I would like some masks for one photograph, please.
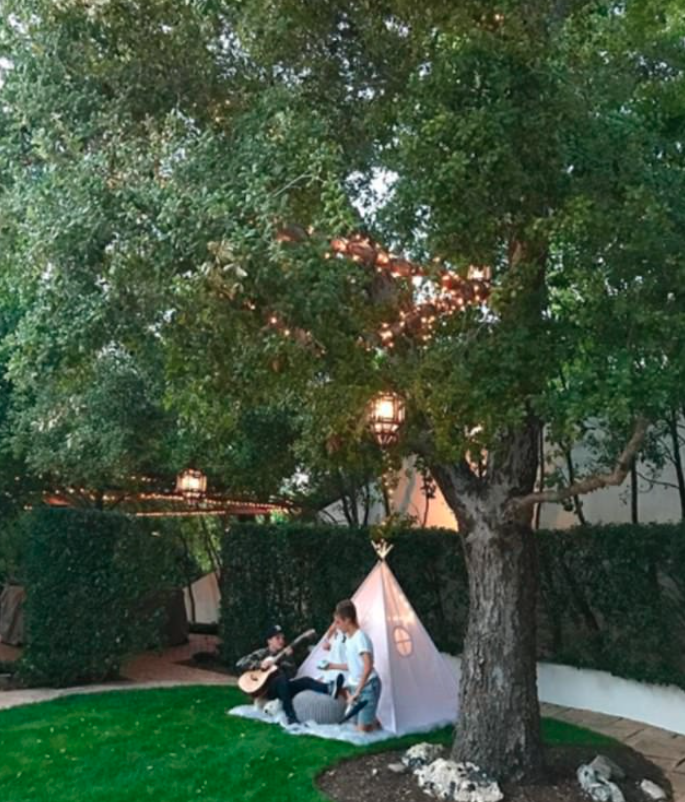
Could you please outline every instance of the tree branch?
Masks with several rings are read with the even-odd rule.
[[[637,421],[632,436],[619,457],[612,472],[590,476],[577,481],[561,489],[532,493],[525,496],[512,499],[509,504],[516,509],[520,509],[540,503],[560,503],[571,497],[584,495],[606,487],[621,485],[630,472],[632,463],[642,444],[650,424],[645,418],[640,417]]]
[[[653,486],[659,486],[672,489],[679,489],[678,485],[674,483],[655,479],[656,478],[651,478],[642,473],[638,471],[637,474],[638,478],[650,485],[650,489]]]

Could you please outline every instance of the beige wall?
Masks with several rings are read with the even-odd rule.
[[[415,519],[418,525],[430,527],[437,527],[453,529],[457,528],[455,518],[439,490],[436,491],[436,497],[429,502],[426,517],[426,499],[421,490],[422,482],[421,475],[414,468],[414,461],[410,459],[406,461],[405,465],[396,477],[397,485],[392,494],[391,503],[394,511],[404,515],[408,515]],[[341,503],[336,503],[326,508],[321,518],[323,522],[346,523]],[[384,505],[378,500],[372,507],[369,523],[374,524],[381,523],[385,517]]]
[[[601,490],[583,497],[582,502],[586,520],[592,524],[621,523],[630,521],[630,478],[620,487]],[[645,481],[640,481],[638,510],[640,523],[659,523],[676,522],[681,520],[679,496],[675,488],[658,485],[650,487]],[[413,469],[413,460],[408,460],[399,475],[399,481],[392,499],[393,510],[400,513],[410,515],[422,526],[426,509],[426,500],[421,489],[422,482],[420,474]],[[426,524],[429,527],[457,528],[455,518],[438,489],[435,498],[429,502]],[[541,528],[567,528],[575,525],[579,522],[573,513],[565,511],[561,505],[549,504],[543,506],[541,514]],[[345,522],[340,505],[336,504],[328,508],[326,518],[341,523]],[[379,502],[372,510],[371,523],[380,523],[384,518],[384,508]],[[676,484],[675,470],[670,467],[657,478],[662,482]],[[582,464],[583,454],[579,451],[573,455],[576,464]],[[639,472],[646,475],[647,471],[639,468]]]
[[[420,526],[449,528],[453,530],[457,528],[456,520],[439,489],[436,488],[436,496],[427,503],[422,490],[422,477],[413,467],[413,460],[408,460],[399,475],[397,487],[393,494],[393,510],[414,517]]]
[[[631,492],[630,477],[619,487],[607,488],[582,497],[583,511],[588,522],[592,524],[626,523],[631,521],[631,511],[630,502]],[[682,520],[679,495],[676,487],[668,487],[658,484],[652,486],[644,480],[640,480],[638,484],[639,489],[638,504],[638,518],[640,523],[672,523]],[[545,528],[566,528],[578,524],[577,517],[572,513],[566,512],[561,505],[544,505],[541,515],[541,526]],[[677,480],[673,466],[668,466],[657,478],[659,482],[676,485]],[[582,464],[583,452],[579,450],[574,453],[574,461],[578,464]],[[648,476],[648,471],[644,466],[638,464],[638,473]]]

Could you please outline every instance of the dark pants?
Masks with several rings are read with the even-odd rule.
[[[267,689],[267,697],[272,700],[277,698],[281,701],[289,723],[297,720],[292,701],[293,697],[302,691],[309,690],[325,694],[329,692],[326,684],[309,677],[304,677],[292,680],[288,680],[285,674],[280,671],[271,676]]]

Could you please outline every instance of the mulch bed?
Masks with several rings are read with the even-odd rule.
[[[623,792],[627,802],[645,802],[645,797],[638,787],[641,779],[650,779],[670,794],[671,788],[662,771],[640,754],[624,746],[593,748],[568,746],[549,748],[546,753],[547,771],[545,776],[538,784],[521,786],[501,784],[505,802],[588,802],[588,798],[581,791],[575,773],[581,764],[590,762],[597,754],[603,754],[615,761],[626,773],[626,779],[617,782]],[[403,751],[394,751],[354,758],[322,773],[317,780],[318,787],[327,796],[336,802],[425,802],[430,798],[421,790],[413,774],[396,774],[388,769],[388,764],[399,762]]]

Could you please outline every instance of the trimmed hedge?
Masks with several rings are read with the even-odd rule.
[[[21,541],[18,523],[20,516],[15,514],[3,518],[0,513],[0,590],[5,583],[17,579],[21,558]]]
[[[166,600],[159,592],[171,584],[163,546],[158,539],[150,537],[146,526],[129,517],[107,512],[40,507],[24,518],[25,555],[24,576],[27,590],[26,615],[27,644],[19,670],[24,681],[57,686],[102,681],[116,677],[123,659],[129,653],[158,642]],[[151,605],[150,600],[156,593],[157,601]]]
[[[539,659],[607,671],[631,679],[685,686],[685,527],[678,525],[588,527],[540,533],[540,589],[538,609]],[[376,560],[366,530],[332,526],[243,524],[233,527],[224,539],[221,631],[223,660],[232,665],[238,657],[261,644],[261,634],[269,623],[279,621],[292,635],[313,625],[321,633],[328,625],[335,602],[353,594]],[[468,612],[467,578],[459,536],[454,531],[410,529],[393,536],[395,548],[388,560],[416,611],[440,649],[452,653],[461,652]]]
[[[230,666],[241,656],[262,644],[262,634],[271,623],[278,622],[292,635],[313,626],[321,633],[330,625],[334,604],[352,595],[376,561],[367,529],[299,524],[245,524],[233,525],[223,541],[222,604],[220,627],[223,660]],[[394,548],[389,563],[424,624],[444,650],[456,653],[461,651],[467,606],[465,569],[459,537],[453,530],[403,530],[393,537]]]
[[[622,677],[657,683],[673,683],[685,689],[685,527],[681,525],[610,525],[541,533],[540,541],[541,592],[538,619],[541,658],[570,665],[605,670]]]

